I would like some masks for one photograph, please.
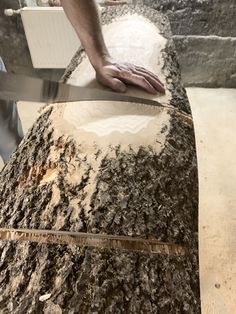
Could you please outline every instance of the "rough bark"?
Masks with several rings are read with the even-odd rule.
[[[160,75],[167,88],[166,96],[156,95],[162,106],[147,106],[136,104],[102,102],[50,105],[46,107],[0,175],[0,228],[27,228],[74,231],[138,237],[180,244],[188,250],[185,255],[152,254],[109,249],[14,241],[0,241],[0,309],[12,313],[200,313],[198,261],[198,189],[196,156],[193,124],[189,103],[180,80],[180,75],[173,43],[170,37],[169,25],[165,17],[153,10],[142,7],[111,8],[103,13],[102,20],[107,41],[114,54],[148,67]],[[84,54],[80,51],[74,58],[63,79],[76,84],[92,86],[97,84],[94,80],[94,75]],[[129,93],[148,97],[145,93],[132,89]],[[49,298],[43,302],[38,297],[49,293]]]

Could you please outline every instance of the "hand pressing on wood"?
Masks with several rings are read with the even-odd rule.
[[[164,93],[165,91],[164,86],[156,75],[144,68],[132,64],[116,62],[116,61],[112,59],[105,44],[101,28],[97,6],[94,0],[62,0],[61,3],[71,23],[76,31],[92,65],[96,72],[96,77],[99,82],[117,92],[126,92],[126,85],[134,85],[139,87],[152,94],[156,94],[158,91]]]
[[[104,63],[97,68],[95,68],[96,72],[96,76],[98,81],[105,86],[109,87],[113,90],[117,92],[125,92],[127,88],[126,85],[134,85],[139,87],[152,94],[156,94],[158,91],[164,93],[165,91],[164,86],[161,82],[156,75],[144,68],[128,63],[121,63],[117,62],[111,58],[105,58]]]

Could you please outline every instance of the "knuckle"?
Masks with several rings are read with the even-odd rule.
[[[147,83],[147,81],[145,77],[143,75],[140,80],[143,82],[141,83]]]
[[[123,70],[122,73],[122,77],[126,79],[129,79],[131,77],[131,73],[129,71]]]
[[[120,70],[117,68],[116,67],[113,71],[113,75],[116,76],[118,76],[120,74]]]
[[[140,70],[145,71],[147,70],[143,67],[138,67]]]

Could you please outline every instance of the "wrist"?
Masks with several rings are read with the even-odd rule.
[[[95,71],[97,71],[101,68],[107,65],[112,63],[112,58],[108,51],[107,50],[100,53],[97,51],[89,56],[88,54],[88,56],[93,67],[94,67]]]

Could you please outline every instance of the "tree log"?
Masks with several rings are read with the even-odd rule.
[[[0,241],[0,309],[9,313],[66,313],[200,313],[198,250],[198,184],[194,129],[189,103],[180,79],[180,73],[167,19],[156,11],[140,6],[123,6],[106,9],[101,16],[106,41],[111,52],[116,58],[146,67],[157,74],[165,84],[167,94],[151,96],[133,87],[129,89],[128,94],[156,99],[162,104],[155,106],[107,101],[81,102],[47,105],[3,170],[0,175],[0,228],[29,229],[76,232],[76,237],[81,232],[97,239],[119,237],[110,248],[101,241],[95,245],[90,242],[80,245],[68,238],[63,242],[58,242],[49,235],[41,240],[18,237],[12,233],[10,238]],[[64,81],[83,86],[98,86],[92,69],[83,51],[79,51],[73,59],[64,76]],[[152,242],[164,244],[168,248],[178,245],[182,250],[144,251],[139,244]],[[123,241],[130,241],[131,236],[136,244],[125,246]]]

